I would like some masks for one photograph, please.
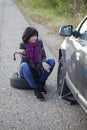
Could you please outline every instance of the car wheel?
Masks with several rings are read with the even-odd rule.
[[[12,87],[19,89],[31,89],[30,85],[28,83],[25,79],[21,78],[17,72],[16,72],[12,74],[10,78],[10,83]]]
[[[62,64],[63,63],[59,63],[57,75],[57,88],[58,94],[59,96],[63,96],[70,92],[70,91],[67,85],[66,86],[66,82],[65,75],[66,73]]]

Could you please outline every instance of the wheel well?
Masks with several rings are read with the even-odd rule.
[[[62,52],[60,48],[59,50],[59,56],[58,60],[59,62],[62,56]]]

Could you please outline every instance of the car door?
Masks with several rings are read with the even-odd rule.
[[[66,44],[67,42],[66,47],[66,74],[70,81],[77,90],[79,90],[79,91],[83,97],[87,100],[87,18],[85,18],[77,28],[77,30],[75,31],[77,31],[79,35],[75,36],[72,35],[72,36],[66,39]]]

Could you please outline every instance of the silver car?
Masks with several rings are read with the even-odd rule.
[[[58,93],[60,98],[62,98],[66,97],[72,93],[72,94],[77,101],[82,107],[85,111],[86,113],[87,111],[87,16],[86,16],[77,27],[76,30],[73,30],[73,26],[72,25],[62,26],[59,32],[61,36],[65,36],[66,37],[61,46],[59,50],[59,64],[58,68],[57,83],[57,87]]]

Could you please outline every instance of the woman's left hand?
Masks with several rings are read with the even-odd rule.
[[[49,74],[51,66],[47,63],[46,62],[42,62],[42,65],[45,71],[47,71]]]

